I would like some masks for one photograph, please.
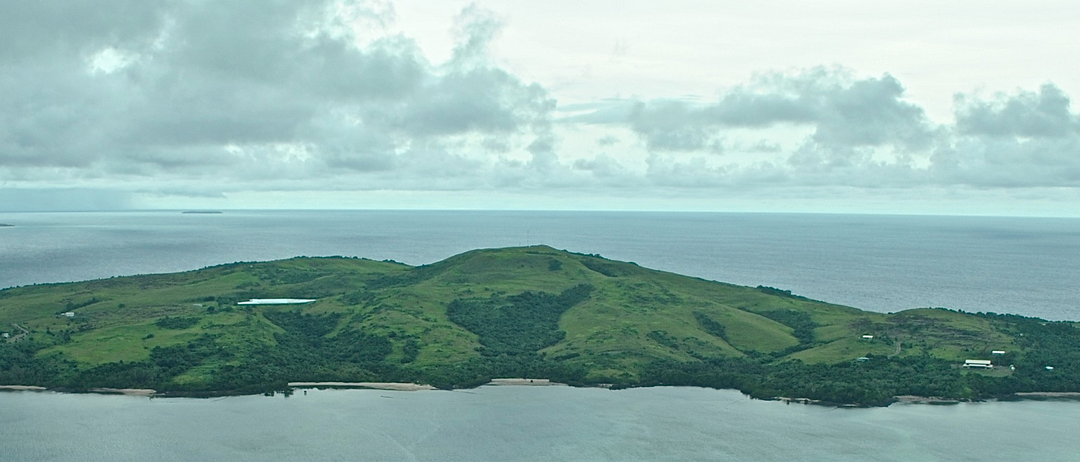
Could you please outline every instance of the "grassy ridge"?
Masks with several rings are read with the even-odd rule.
[[[19,339],[0,345],[0,384],[37,384],[56,387],[137,386],[184,392],[247,392],[279,388],[291,380],[390,380],[419,381],[449,387],[481,383],[496,375],[548,376],[576,383],[655,384],[697,384],[740,388],[757,396],[798,395],[846,402],[875,403],[913,390],[957,397],[978,397],[1014,391],[1075,391],[1080,381],[1069,381],[1077,366],[1068,355],[1080,349],[1080,330],[1071,324],[995,315],[974,315],[939,309],[921,309],[886,315],[806,299],[778,289],[742,287],[647,269],[633,264],[538,246],[474,251],[421,267],[352,258],[298,258],[272,262],[228,264],[189,272],[15,288],[0,291],[0,329]],[[303,306],[244,306],[235,303],[250,298],[313,298],[319,301]],[[989,359],[1019,366],[987,372],[961,370],[955,365],[965,359]],[[1055,371],[1049,377],[1041,362],[1055,362]],[[991,356],[991,350],[1006,350],[1006,357]],[[860,356],[873,361],[853,363]]]

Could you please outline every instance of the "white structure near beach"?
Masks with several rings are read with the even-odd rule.
[[[994,355],[1004,355],[1006,352],[1003,350],[993,350],[992,353]]]
[[[239,302],[238,305],[274,305],[297,304],[303,304],[315,302],[315,299],[286,299],[252,299],[243,302]]]
[[[992,360],[987,360],[969,359],[965,361],[963,367],[972,368],[992,368]]]

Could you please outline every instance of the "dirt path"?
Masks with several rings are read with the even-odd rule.
[[[16,328],[22,332],[13,336],[7,340],[10,343],[14,343],[20,340],[29,334],[29,330],[24,327],[17,324],[12,324]]]

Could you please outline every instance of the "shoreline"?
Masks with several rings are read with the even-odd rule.
[[[549,379],[538,379],[516,378],[494,378],[487,383],[481,386],[569,386],[568,384],[550,381]]]
[[[46,391],[49,390],[45,387],[36,386],[14,385],[0,385],[0,391]]]
[[[1020,392],[1013,394],[1017,397],[1024,399],[1032,399],[1036,400],[1045,399],[1080,399],[1080,392]]]
[[[802,397],[780,397],[762,398],[744,394],[752,399],[764,401],[776,401],[788,404],[795,404],[855,408],[889,407],[894,404],[949,405],[998,401],[1041,401],[1058,399],[1065,400],[1080,400],[1080,392],[1018,392],[1008,395],[972,399],[903,395],[894,396],[890,402],[883,404],[839,403],[829,402]],[[29,385],[0,385],[0,392],[53,392],[57,393],[122,395],[155,398],[198,398],[228,396],[246,396],[271,393],[239,393],[217,392],[183,393],[162,392],[152,389],[126,388],[91,388],[80,392],[62,388],[52,389],[46,387]],[[395,391],[435,391],[440,389],[428,384],[397,382],[287,382],[288,388],[305,389],[361,389]],[[545,379],[511,378],[495,378],[476,387],[454,389],[463,390],[487,386],[500,387],[514,386],[541,387],[610,388],[610,384],[601,384],[577,386]],[[656,386],[626,388],[656,388]],[[715,389],[738,391],[738,389]]]
[[[398,391],[411,391],[436,390],[437,388],[431,385],[411,383],[389,382],[288,382],[288,386],[294,388],[355,388],[385,390]]]
[[[971,402],[971,400],[954,398],[934,397],[929,397],[913,395],[900,395],[894,397],[898,403],[919,404],[942,405],[947,405],[958,404],[964,402]]]
[[[87,390],[92,393],[107,394],[117,394],[139,396],[153,396],[157,394],[156,390],[150,389],[120,388],[94,388]]]

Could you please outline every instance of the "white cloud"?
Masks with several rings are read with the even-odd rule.
[[[849,200],[853,190],[916,196],[942,190],[1037,191],[1080,188],[1080,118],[1071,108],[1068,92],[1054,83],[1006,94],[963,93],[952,99],[954,120],[932,120],[926,108],[939,103],[913,99],[898,73],[878,72],[868,75],[833,65],[760,72],[742,82],[715,84],[713,96],[619,97],[617,89],[559,106],[564,76],[547,82],[517,68],[496,46],[519,22],[473,4],[446,19],[447,58],[433,62],[418,41],[394,25],[401,15],[388,1],[231,2],[226,4],[181,1],[141,2],[115,0],[90,6],[14,2],[0,20],[0,188],[25,194],[53,189],[102,191],[101,206],[124,207],[135,197],[152,197],[151,203],[265,195],[395,191],[404,195],[453,191],[474,199],[488,195],[548,197],[552,204],[567,204],[565,197],[582,196],[590,204],[628,204],[611,198],[636,198],[653,208],[664,199],[700,206],[711,198],[745,196],[747,190],[772,198],[815,197]],[[604,59],[618,43],[620,66],[633,62],[642,45],[634,38],[603,42]]]

